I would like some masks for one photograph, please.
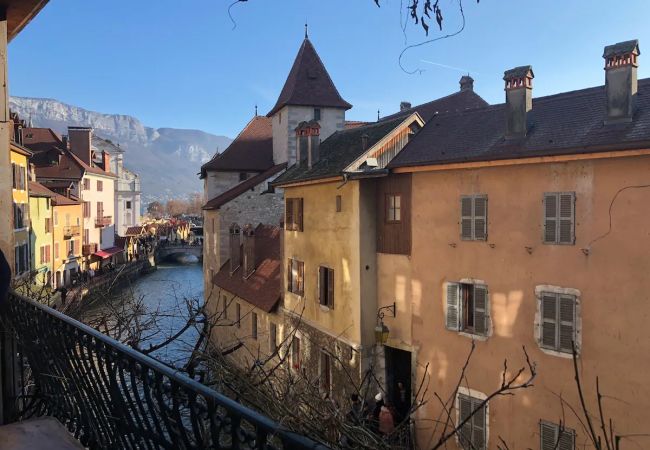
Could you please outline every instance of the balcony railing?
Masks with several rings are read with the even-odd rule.
[[[84,256],[88,256],[96,252],[98,248],[98,244],[94,243],[92,244],[83,244],[82,249],[82,255]]]
[[[111,225],[112,221],[112,216],[106,216],[100,215],[95,219],[95,224],[96,228],[103,227]]]
[[[76,225],[72,226],[64,226],[63,230],[64,238],[69,238],[80,235],[80,226]]]
[[[20,373],[18,388],[3,386],[3,391],[18,394],[4,398],[4,408],[11,420],[21,420],[36,416],[48,415],[57,418],[83,445],[93,449],[145,448],[190,449],[216,448],[223,449],[326,449],[322,445],[287,430],[278,424],[223,395],[59,312],[12,292],[3,319],[8,328],[7,338],[13,338],[15,351],[7,353],[20,356],[17,361],[6,363],[3,373],[10,372],[12,364],[19,369],[13,373]]]

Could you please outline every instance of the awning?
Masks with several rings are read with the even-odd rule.
[[[101,259],[106,259],[119,253],[124,252],[124,249],[119,247],[113,247],[106,249],[97,251],[93,255]]]

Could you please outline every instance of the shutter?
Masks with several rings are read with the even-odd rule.
[[[542,314],[542,319],[541,342],[542,346],[555,349],[557,345],[556,343],[557,329],[557,298],[555,294],[543,293],[541,303]]]
[[[559,298],[559,349],[562,351],[572,352],[572,343],[574,339],[575,319],[575,298],[572,296],[561,295]]]
[[[558,444],[556,434],[558,428],[557,425],[552,424],[545,422],[540,422],[540,450],[557,450],[556,446],[557,442]]]
[[[287,262],[287,289],[289,292],[293,292],[293,278],[294,280],[293,268],[292,259],[288,259]]]
[[[565,430],[560,433],[559,440],[557,447],[558,450],[574,450],[575,442],[575,433],[571,430]]]
[[[298,231],[303,231],[303,200],[304,199],[301,198],[297,199],[297,208],[298,212],[297,217],[298,227]]]
[[[293,209],[293,199],[289,198],[287,198],[285,203],[286,215],[285,219],[286,225],[286,229],[289,230],[294,230]]]
[[[459,314],[460,306],[459,308],[460,286],[458,283],[447,283],[447,300],[446,323],[446,327],[451,330],[459,330]]]
[[[324,305],[326,300],[325,295],[323,291],[323,286],[325,285],[324,274],[324,270],[325,268],[319,265],[318,272],[317,288],[318,294],[318,300],[320,305]]]
[[[298,268],[297,266],[298,272],[298,292],[301,296],[304,295],[304,262],[298,262]]]
[[[486,416],[485,406],[476,409],[481,402],[481,400],[473,399],[472,404],[472,410],[476,410],[472,417],[472,445],[474,449],[479,450],[485,450],[485,432],[486,426],[485,422]]]
[[[544,196],[544,243],[548,243],[552,244],[557,242],[557,226],[558,220],[557,216],[558,202],[558,197],[556,193],[546,193]]]
[[[332,269],[327,269],[327,292],[328,306],[333,309],[334,307],[334,270]]]
[[[488,314],[487,287],[483,285],[474,285],[473,291],[474,299],[474,326],[476,334],[487,335],[487,318]]]
[[[479,240],[487,240],[487,196],[476,196],[474,199],[474,206],[473,210],[474,216],[474,239]]]
[[[463,448],[471,448],[472,430],[472,419],[470,419],[461,427],[459,435],[459,439]],[[460,415],[459,419],[459,423],[461,422],[471,415],[472,409],[472,403],[470,398],[463,395],[459,395],[459,411]]]
[[[575,242],[574,233],[575,199],[575,193],[560,193],[559,198],[559,243],[566,244],[574,244]]]
[[[473,207],[472,202],[472,198],[468,196],[461,196],[461,239],[466,240],[471,240],[473,235],[472,230],[472,225],[473,221],[472,216]]]
[[[40,249],[40,264],[43,264],[45,261],[45,250],[44,246],[41,246]]]

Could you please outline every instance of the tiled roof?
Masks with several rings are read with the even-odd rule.
[[[208,201],[203,207],[204,210],[212,210],[217,209],[263,182],[278,173],[286,167],[286,163],[279,164],[272,167],[266,171],[248,179],[240,183],[229,190]]]
[[[249,172],[264,171],[273,166],[273,147],[272,124],[271,119],[263,116],[255,116],[246,126],[224,152],[216,156],[201,167],[201,178],[205,177],[207,171],[242,171]]]
[[[551,156],[648,147],[650,143],[650,78],[638,81],[637,108],[632,121],[628,123],[605,125],[606,111],[606,96],[605,87],[601,86],[533,99],[527,135],[521,139],[505,139],[506,113],[504,104],[496,105],[453,113],[441,114],[430,120],[405,148],[390,162],[389,168],[409,166],[509,159],[540,156]]]
[[[42,152],[51,149],[52,147],[63,148],[63,143],[61,137],[50,128],[35,128],[32,127],[28,128],[23,128],[22,133],[23,145],[29,148],[35,152]]]
[[[231,293],[263,311],[270,312],[274,309],[280,300],[281,288],[281,257],[280,244],[281,228],[274,226],[259,224],[255,229],[255,271],[245,280],[242,275],[242,265],[234,273],[230,274],[230,259],[226,262],[214,276],[212,280],[213,284]]]
[[[365,125],[369,124],[372,122],[358,121],[348,121],[346,120],[344,124],[344,128],[347,129],[354,128]]]
[[[52,204],[55,206],[78,205],[82,204],[81,203],[81,201],[75,198],[67,197],[58,193],[54,193],[54,197],[52,199]]]
[[[341,97],[326,69],[310,40],[305,38],[301,46],[278,99],[275,105],[266,116],[270,117],[286,105],[333,107],[338,108],[349,109],[353,107]]]
[[[114,246],[117,247],[124,249],[125,248],[129,238],[125,236],[123,236],[115,235],[114,242]]]
[[[130,226],[132,227],[128,227],[125,233],[125,236],[139,236],[145,233],[146,232],[144,227],[142,226]]]
[[[367,150],[389,133],[404,120],[403,116],[395,119],[382,121],[354,128],[337,131],[321,143],[319,150],[320,159],[309,168],[305,165],[294,165],[289,168],[272,183],[278,185],[302,181],[337,176],[349,165],[353,162]],[[362,140],[363,134],[368,136],[367,148],[363,149]]]
[[[29,197],[48,197],[53,198],[55,195],[55,193],[40,183],[39,182],[29,181]]]
[[[488,106],[488,103],[471,89],[466,89],[432,101],[406,109],[382,118],[381,121],[387,120],[391,120],[398,117],[405,117],[417,111],[426,123],[435,115],[448,112],[459,111],[463,111],[469,109]]]

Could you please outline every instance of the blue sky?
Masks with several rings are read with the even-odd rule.
[[[650,49],[650,3],[646,0],[597,1],[503,0],[463,0],[467,26],[460,35],[409,51],[404,58],[405,67],[425,69],[421,74],[407,75],[397,64],[405,39],[400,27],[399,0],[383,0],[379,10],[371,0],[250,0],[231,9],[238,25],[233,31],[227,12],[230,0],[52,0],[10,45],[10,93],[21,96],[50,97],[95,111],[133,115],[149,126],[199,129],[233,137],[252,116],[256,102],[264,114],[274,105],[303,37],[305,19],[309,24],[309,35],[343,97],[355,106],[346,117],[355,120],[375,120],[378,108],[384,115],[396,111],[401,100],[421,103],[456,91],[462,70],[469,71],[475,80],[475,90],[490,103],[503,102],[503,70],[530,63],[535,71],[534,97],[602,84],[604,80],[602,46],[638,37],[641,50],[639,77],[650,77],[650,58],[645,59],[644,49]],[[443,34],[457,30],[460,20],[456,0],[441,0],[445,17]],[[407,33],[409,44],[425,39],[421,30],[410,24]],[[432,38],[441,34],[432,26]]]

